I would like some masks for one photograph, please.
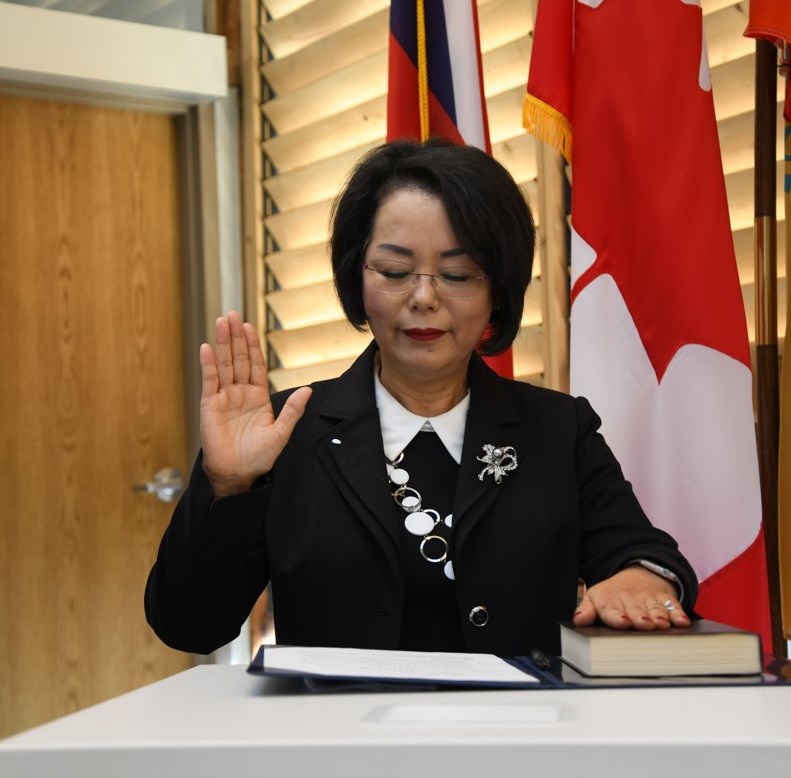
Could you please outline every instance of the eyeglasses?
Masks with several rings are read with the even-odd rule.
[[[437,292],[446,297],[456,299],[467,299],[475,296],[487,279],[487,275],[474,275],[465,268],[448,268],[437,274],[427,273],[420,273],[404,269],[404,265],[397,263],[383,263],[373,266],[366,263],[363,267],[370,272],[374,288],[381,293],[399,295],[407,293],[418,281],[421,276],[431,279]]]

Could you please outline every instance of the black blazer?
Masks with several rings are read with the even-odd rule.
[[[207,653],[234,639],[265,585],[271,580],[277,640],[289,644],[399,648],[404,588],[396,525],[373,386],[375,343],[338,379],[316,383],[305,413],[272,472],[247,493],[215,500],[199,459],[164,536],[146,588],[145,605],[149,622],[165,644],[186,651]],[[686,607],[694,605],[698,585],[692,570],[669,535],[651,526],[598,429],[600,421],[586,400],[499,377],[474,355],[468,372],[471,394],[455,501],[451,557],[454,562],[457,608],[467,651],[517,655],[538,647],[551,654],[559,651],[557,621],[569,619],[575,607],[578,577],[591,585],[615,573],[634,558],[650,559],[674,570],[684,582]],[[479,480],[484,443],[515,448],[519,466],[496,484],[491,475]],[[489,620],[480,627],[469,618],[472,609],[482,606]],[[272,399],[278,411],[288,393],[277,393]]]

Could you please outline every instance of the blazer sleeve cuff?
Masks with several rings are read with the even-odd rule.
[[[685,594],[685,589],[682,580],[673,570],[646,559],[632,559],[623,567],[639,566],[671,582],[676,586],[679,602],[683,603]]]

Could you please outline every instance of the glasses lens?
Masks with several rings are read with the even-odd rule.
[[[476,295],[486,277],[475,273],[467,268],[448,268],[437,274],[417,273],[399,263],[387,264],[383,263],[375,265],[366,265],[365,269],[369,272],[374,288],[386,294],[405,294],[418,283],[433,283],[438,293],[448,298],[465,299]]]
[[[436,276],[435,275],[437,287],[443,296],[456,299],[465,299],[473,296],[479,289],[483,281],[482,276],[464,268],[453,268],[444,270]]]
[[[387,293],[399,294],[404,293],[410,288],[412,281],[412,271],[397,263],[381,263],[374,265],[366,265],[366,269],[369,271],[373,284],[377,290]]]

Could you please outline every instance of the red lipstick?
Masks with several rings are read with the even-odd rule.
[[[414,328],[402,330],[404,334],[413,339],[421,341],[429,341],[436,340],[444,334],[445,330],[431,329]]]

